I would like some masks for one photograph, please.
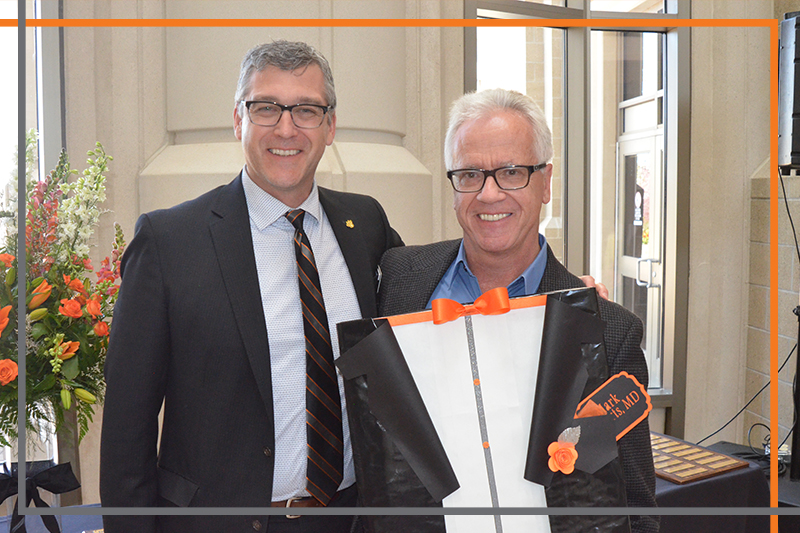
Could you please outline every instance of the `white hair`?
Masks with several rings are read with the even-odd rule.
[[[549,162],[553,156],[552,135],[543,112],[533,99],[528,96],[515,91],[503,89],[491,89],[478,92],[468,93],[456,100],[451,106],[448,129],[446,134],[444,154],[447,170],[453,170],[456,133],[465,122],[484,117],[494,112],[506,110],[516,112],[530,123],[534,140],[533,151],[540,159],[535,163]]]

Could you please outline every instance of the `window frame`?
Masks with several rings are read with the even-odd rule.
[[[514,0],[464,0],[464,18],[543,19],[593,19],[599,22],[608,19],[665,19],[664,27],[615,27],[603,25],[602,29],[612,31],[641,31],[660,32],[666,35],[664,58],[667,71],[664,90],[665,174],[664,236],[663,253],[664,258],[662,320],[663,387],[649,390],[656,408],[665,408],[665,432],[680,438],[684,433],[686,394],[686,362],[688,315],[689,224],[685,217],[679,217],[678,213],[689,209],[691,139],[690,118],[690,28],[669,26],[669,19],[690,18],[691,0],[666,0],[667,14],[606,12],[590,10],[590,0],[567,0],[565,7]],[[565,27],[565,137],[563,226],[565,243],[564,264],[572,272],[589,272],[590,200],[591,155],[589,82],[590,78],[590,28]],[[464,30],[464,91],[476,90],[477,30],[467,26]]]
[[[62,148],[66,149],[65,95],[64,84],[65,79],[63,50],[64,46],[64,27],[38,27],[34,29],[36,70],[36,90],[37,112],[36,125],[39,136],[39,176],[45,176],[48,169],[55,168]],[[33,0],[35,18],[52,19],[63,19],[63,0]]]

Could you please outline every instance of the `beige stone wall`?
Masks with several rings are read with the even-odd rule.
[[[749,273],[748,282],[747,358],[744,400],[752,399],[770,380],[770,258],[771,254],[770,229],[770,181],[775,178],[776,169],[769,166],[768,161],[754,173],[750,193]],[[800,300],[800,269],[795,242],[783,192],[779,186],[778,221],[778,365],[786,364],[778,374],[779,424],[777,429],[778,445],[787,437],[793,422],[792,390],[797,366],[796,353],[789,355],[798,339],[798,318],[792,313]],[[771,428],[770,384],[744,412],[744,433],[757,422]],[[783,177],[786,196],[795,227],[800,230],[800,178],[796,173]],[[800,3],[796,0],[775,0],[774,17],[782,20],[784,13],[800,11]],[[767,431],[762,426],[753,431],[755,444],[760,446]],[[786,442],[791,447],[792,438]]]
[[[749,315],[747,325],[747,342],[748,358],[746,370],[745,398],[751,399],[770,381],[770,259],[771,255],[770,228],[770,172],[776,172],[765,166],[758,171],[751,184],[750,211],[751,229],[749,239],[750,246],[749,267]],[[794,236],[787,212],[787,206],[782,190],[779,194],[778,215],[778,336],[778,366],[788,361],[778,375],[779,413],[779,424],[777,435],[781,442],[787,435],[793,422],[792,397],[792,384],[796,369],[796,354],[788,357],[798,339],[798,319],[792,311],[798,306],[800,286],[800,270]],[[745,411],[745,430],[758,423],[771,427],[770,414],[771,385],[765,389]],[[783,176],[789,208],[796,229],[800,219],[800,176]],[[753,441],[760,446],[767,431],[763,427],[755,431]]]
[[[685,438],[693,441],[703,438],[723,425],[746,403],[751,386],[745,387],[749,364],[764,373],[765,366],[752,362],[759,356],[749,351],[750,333],[747,328],[752,290],[751,256],[760,253],[759,246],[751,247],[750,185],[752,179],[769,156],[769,63],[770,45],[768,28],[697,28],[692,30],[691,145],[690,205],[688,211],[678,215],[690,217],[688,322]],[[773,18],[772,1],[709,0],[692,3],[692,18]],[[726,440],[743,443],[750,423],[740,416],[736,422],[709,441]]]

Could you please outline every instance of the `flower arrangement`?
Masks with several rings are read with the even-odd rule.
[[[95,149],[88,152],[87,169],[76,179],[68,180],[78,172],[70,168],[66,153],[62,151],[56,168],[42,181],[33,180],[31,171],[26,175],[25,256],[25,289],[26,311],[21,324],[18,315],[18,256],[17,212],[5,213],[8,221],[5,245],[0,248],[0,444],[8,445],[17,438],[19,377],[17,363],[19,339],[24,338],[26,349],[26,428],[36,432],[44,421],[58,428],[63,424],[65,412],[74,409],[79,428],[79,439],[83,438],[94,413],[93,404],[102,401],[105,388],[103,372],[111,318],[118,288],[119,259],[125,247],[122,231],[117,223],[111,256],[105,258],[91,280],[90,241],[101,214],[100,204],[105,200],[105,176],[110,158],[98,142]],[[26,140],[26,168],[35,169],[37,137],[30,131]]]

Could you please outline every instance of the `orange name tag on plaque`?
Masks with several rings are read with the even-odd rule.
[[[647,417],[652,408],[651,399],[644,386],[633,376],[624,371],[613,376],[586,398],[579,403],[576,410],[575,419],[584,418],[588,416],[596,416],[604,413],[613,416],[617,434],[616,439],[617,441],[626,434],[635,426]]]

